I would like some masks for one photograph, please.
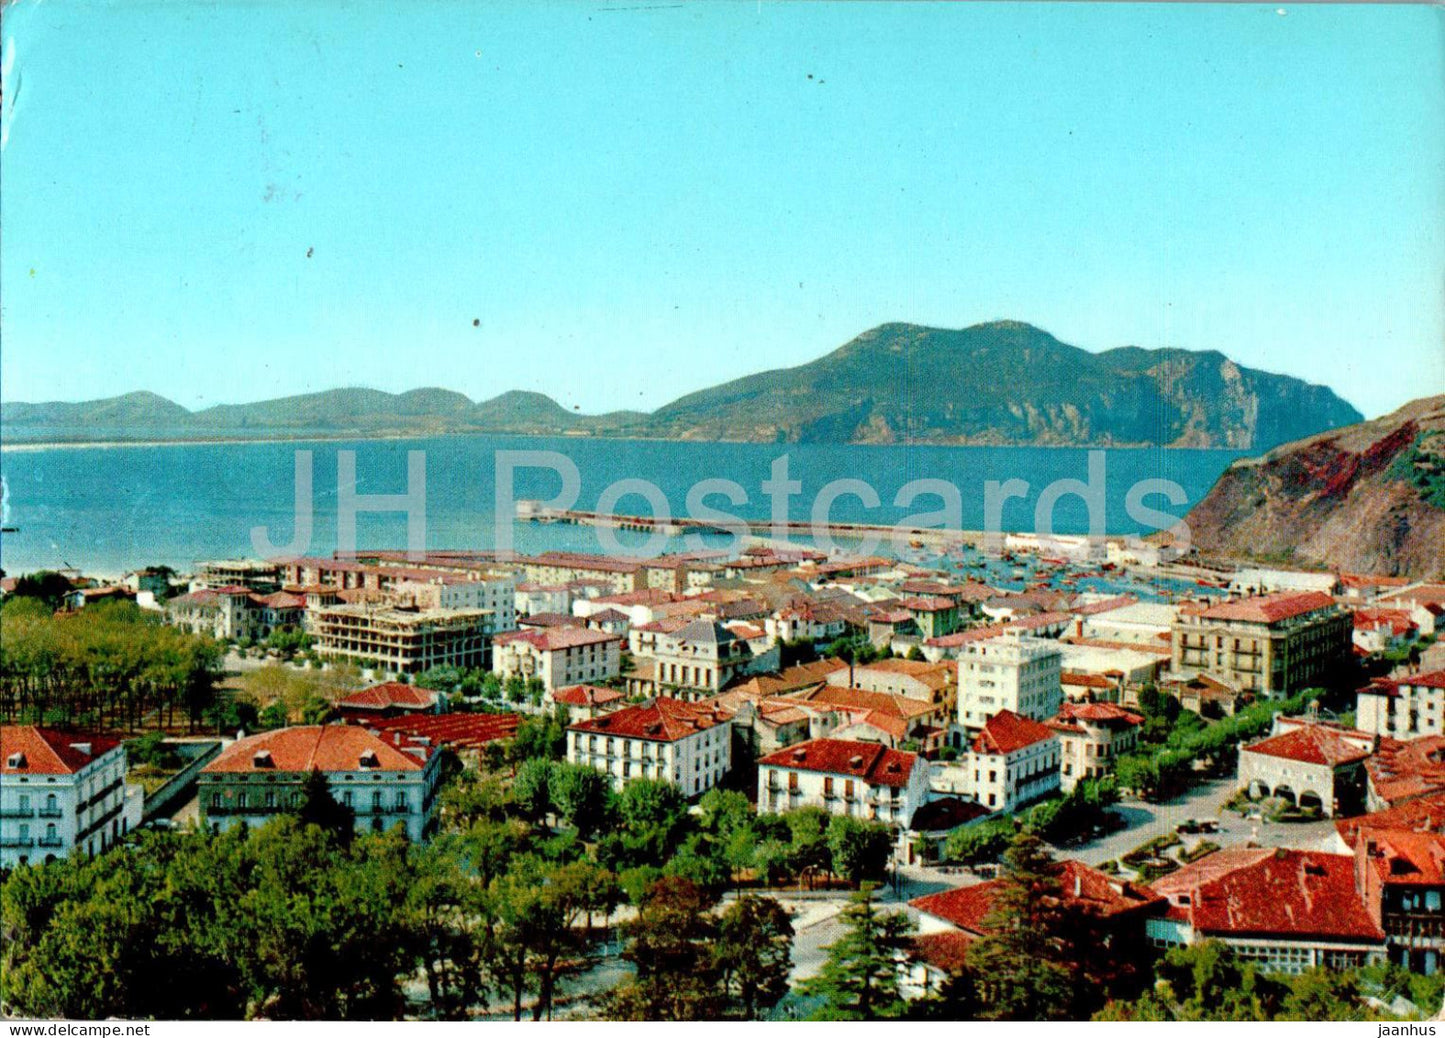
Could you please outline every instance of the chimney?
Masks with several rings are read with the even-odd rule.
[[[1079,899],[1082,895],[1082,878],[1080,874],[1076,873],[1074,879],[1074,897]]]

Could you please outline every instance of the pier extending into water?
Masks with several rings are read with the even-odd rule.
[[[535,501],[523,500],[516,504],[516,519],[542,523],[555,523],[612,528],[650,533],[657,532],[672,537],[690,532],[734,534],[745,528],[747,533],[762,537],[813,536],[816,531],[812,521],[792,520],[776,523],[771,520],[745,519],[739,516],[734,522],[721,523],[686,517],[659,517],[552,508]],[[829,521],[822,528],[829,536],[858,540],[879,537],[905,542],[911,546],[944,549],[967,546],[985,547],[988,536],[985,532],[934,528],[917,528],[892,525]],[[995,534],[1000,545],[1005,534]]]

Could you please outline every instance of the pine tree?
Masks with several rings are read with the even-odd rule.
[[[838,917],[847,931],[840,939],[826,947],[828,957],[819,974],[799,984],[799,992],[809,996],[821,996],[823,1004],[813,1015],[815,1019],[842,1020],[863,1020],[901,1017],[907,1005],[899,993],[899,977],[903,956],[910,942],[912,923],[903,913],[883,913],[878,911],[872,895],[873,886],[865,884]]]
[[[1019,833],[1005,853],[1005,872],[983,924],[989,934],[968,949],[968,963],[982,997],[984,1019],[1005,1020],[1037,1020],[1072,1018],[1075,982],[1063,962],[1066,927],[1056,865],[1041,839],[1027,832]]]

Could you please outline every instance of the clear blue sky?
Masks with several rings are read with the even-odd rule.
[[[16,0],[5,16],[1,395],[7,400],[86,399],[146,387],[192,407],[355,384],[394,390],[441,384],[480,399],[511,388],[539,389],[585,411],[653,406],[728,377],[808,361],[886,319],[956,327],[1001,316],[1027,320],[1090,350],[1126,344],[1219,348],[1243,363],[1323,381],[1371,416],[1445,386],[1445,15],[1431,7],[961,4],[655,6],[634,0],[553,6],[404,3]]]

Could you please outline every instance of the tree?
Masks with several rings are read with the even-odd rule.
[[[352,808],[338,802],[332,795],[327,778],[319,769],[312,769],[303,780],[300,789],[300,801],[296,813],[299,820],[303,825],[314,825],[333,838],[345,844],[350,842],[355,833],[355,814]]]
[[[744,1019],[759,1019],[788,993],[793,927],[788,913],[776,900],[745,896],[727,907],[719,921],[714,960],[720,972],[721,984],[736,1013]]]
[[[946,860],[972,865],[994,862],[1006,851],[1016,831],[1012,818],[997,818],[959,827],[951,831],[945,843],[944,852]]]
[[[560,761],[565,757],[566,739],[566,724],[565,705],[559,712],[552,715],[526,718],[519,725],[510,743],[510,759],[515,763],[536,758]]]
[[[839,920],[845,931],[842,937],[825,948],[827,959],[817,975],[802,982],[798,990],[805,995],[821,997],[823,1004],[813,1015],[814,1020],[861,1020],[899,1018],[907,1007],[898,990],[901,964],[910,939],[913,924],[903,913],[879,913],[872,896],[873,887],[865,884],[840,914]]]
[[[808,871],[829,869],[832,863],[831,853],[827,841],[827,827],[831,817],[819,807],[809,806],[784,814],[789,829],[791,850],[789,870],[796,875],[801,876]]]
[[[541,822],[552,808],[552,782],[556,766],[552,761],[545,758],[533,758],[523,762],[518,769],[512,785],[512,796],[516,807],[523,817],[532,822]]]
[[[653,883],[640,902],[637,919],[627,925],[628,945],[623,955],[635,968],[636,976],[611,992],[606,1000],[607,1015],[618,1020],[704,1020],[717,1018],[725,1004],[720,969],[712,949],[719,927],[711,912],[715,902],[705,890],[685,878],[662,878]]]
[[[551,777],[551,788],[554,807],[565,820],[576,829],[580,838],[588,839],[604,825],[611,809],[611,788],[608,779],[595,769],[581,764],[563,763],[556,765]]]
[[[884,878],[893,848],[894,837],[890,827],[881,823],[840,815],[832,818],[828,826],[827,835],[832,871],[856,884],[866,880],[880,880]]]
[[[1040,1020],[1073,1018],[1074,980],[1062,961],[1061,893],[1054,863],[1041,839],[1029,832],[1018,833],[1005,855],[1005,873],[995,893],[991,910],[982,922],[988,934],[969,948],[968,964],[984,996],[984,1018],[998,1020]]]

